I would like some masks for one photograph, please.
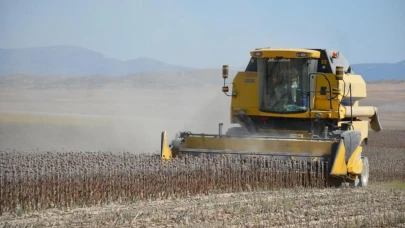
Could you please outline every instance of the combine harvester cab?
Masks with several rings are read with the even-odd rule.
[[[231,92],[226,82],[228,76],[228,65],[223,65],[223,74],[224,84],[221,90],[231,98],[230,117],[230,122],[241,126],[231,128],[223,135],[221,122],[218,134],[212,134],[181,132],[169,143],[166,132],[162,131],[161,142],[161,158],[167,160],[184,155],[210,155],[261,156],[284,160],[305,160],[309,162],[322,161],[328,164],[326,172],[329,178],[333,179],[335,184],[350,183],[355,186],[366,186],[369,178],[369,165],[367,157],[362,155],[362,146],[368,142],[368,131],[370,126],[372,130],[378,132],[382,129],[378,119],[377,108],[370,106],[360,106],[358,101],[367,97],[366,84],[361,75],[355,74],[350,65],[343,55],[336,51],[321,49],[299,49],[259,48],[250,52],[251,57],[245,71],[238,72],[233,80]]]

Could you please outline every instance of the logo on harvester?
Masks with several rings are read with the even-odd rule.
[[[296,53],[296,56],[299,57],[306,57],[307,55],[307,53]]]
[[[278,58],[270,58],[269,57],[268,62],[290,62],[290,59]]]
[[[254,55],[256,57],[261,57],[262,56],[262,52],[255,52]]]

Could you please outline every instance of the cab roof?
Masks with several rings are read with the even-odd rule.
[[[321,52],[316,50],[311,49],[295,48],[274,48],[267,47],[263,48],[258,48],[250,52],[250,56],[257,58],[320,58],[320,56]]]

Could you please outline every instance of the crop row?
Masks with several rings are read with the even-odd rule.
[[[162,162],[159,157],[147,155],[137,155],[129,153],[85,152],[28,152],[2,151],[0,155],[0,214],[7,212],[38,210],[48,208],[62,208],[89,205],[99,205],[114,201],[163,198],[222,192],[230,192],[259,190],[268,190],[301,186],[322,188],[329,186],[331,179],[325,178],[330,164],[318,161],[311,164],[303,161],[286,161],[260,157],[241,158],[237,157],[200,157],[176,159],[169,162]],[[371,173],[371,181],[405,180],[405,157],[402,151],[396,150],[388,151],[372,150],[364,152],[370,157]]]

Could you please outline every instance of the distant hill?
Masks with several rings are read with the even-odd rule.
[[[53,46],[49,47],[26,48],[14,49],[0,49],[0,76],[15,74],[23,74],[47,76],[52,75],[80,76],[93,75],[127,75],[141,72],[156,71],[177,71],[188,70],[189,68],[167,64],[157,60],[149,58],[142,58],[126,61],[122,61],[105,57],[100,53],[84,48],[72,46]]]
[[[353,64],[353,69],[356,74],[359,74],[363,76],[366,81],[390,80],[405,79],[405,60],[397,63],[380,63],[358,64]]]
[[[57,76],[65,76],[69,77],[76,76],[83,76],[85,77],[93,75],[97,76],[101,80],[106,80],[101,75],[107,76],[105,78],[112,76],[129,76],[145,72],[171,72],[176,75],[179,72],[191,71],[196,70],[181,66],[171,65],[152,58],[140,58],[127,61],[123,61],[104,57],[102,54],[88,49],[72,46],[52,46],[50,47],[27,48],[13,49],[0,49],[0,76],[20,75]],[[353,68],[354,72],[362,75],[366,81],[391,80],[405,79],[405,60],[397,63],[377,63],[353,64]],[[246,67],[230,67],[236,70],[244,70]],[[191,75],[205,74],[194,71]]]

